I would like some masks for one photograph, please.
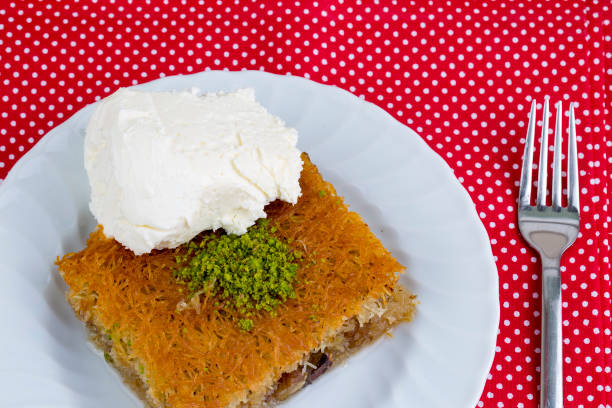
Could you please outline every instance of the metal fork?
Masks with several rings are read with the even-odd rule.
[[[544,102],[536,204],[531,206],[532,168],[536,120],[536,101],[533,100],[530,113],[520,184],[518,218],[520,232],[529,244],[539,252],[542,265],[542,308],[541,383],[540,408],[563,408],[562,377],[562,329],[561,306],[560,261],[563,252],[576,240],[579,230],[579,198],[577,148],[575,125],[574,105],[570,103],[569,124],[567,182],[567,207],[562,207],[561,155],[562,135],[562,111],[561,102],[556,103],[556,116],[551,207],[546,205],[547,187],[548,123],[549,101],[547,97]]]

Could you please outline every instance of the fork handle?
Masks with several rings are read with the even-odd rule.
[[[541,379],[541,408],[563,408],[563,395],[562,386],[563,382],[562,371],[562,328],[561,305],[560,260],[542,256],[542,312]]]

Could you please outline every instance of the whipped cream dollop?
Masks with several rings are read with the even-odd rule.
[[[297,131],[284,125],[282,120],[266,111],[256,100],[253,89],[244,89],[229,93],[216,93],[199,96],[191,92],[149,92],[127,89],[121,89],[99,103],[87,127],[85,139],[84,160],[91,187],[90,209],[108,236],[114,238],[138,255],[157,249],[172,248],[188,241],[202,231],[223,228],[227,233],[242,234],[259,218],[266,217],[263,206],[277,199],[295,204],[301,193],[299,179],[303,164],[297,147]]]

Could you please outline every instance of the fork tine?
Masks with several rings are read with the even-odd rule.
[[[532,172],[533,152],[535,129],[535,124],[536,120],[535,116],[536,112],[536,102],[534,98],[532,102],[529,118],[528,128],[522,167],[521,174],[519,194],[519,205],[522,207],[526,207],[530,205]]]
[[[562,147],[562,112],[562,104],[560,100],[556,105],[556,121],[554,139],[553,175],[552,188],[552,205],[555,210],[560,209],[562,205],[561,194],[561,167],[562,155],[561,151]]]
[[[543,118],[541,140],[539,164],[538,165],[539,169],[538,174],[538,184],[536,204],[539,207],[544,207],[546,204],[547,176],[548,164],[547,165],[548,147],[548,126],[549,104],[549,99],[547,96],[545,99],[543,111]]]
[[[574,103],[570,103],[569,122],[568,158],[568,208],[577,212],[579,212],[579,199],[578,170],[577,147],[576,131],[575,124]]]

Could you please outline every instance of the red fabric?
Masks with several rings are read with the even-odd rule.
[[[346,89],[384,108],[400,121],[414,129],[447,161],[470,194],[489,233],[500,276],[501,318],[496,356],[478,407],[536,407],[538,402],[540,325],[539,262],[517,232],[515,203],[530,99],[551,95],[552,101],[577,102],[582,216],[582,234],[563,259],[564,382],[566,407],[610,407],[612,403],[610,266],[609,189],[612,157],[611,116],[612,43],[610,29],[611,3],[592,1],[554,2],[506,1],[494,2],[416,1],[406,2],[332,1],[306,2],[198,1],[112,2],[1,2],[0,16],[0,178],[41,137],[80,108],[123,87],[169,75],[186,74],[208,69],[253,69],[301,76]]]

